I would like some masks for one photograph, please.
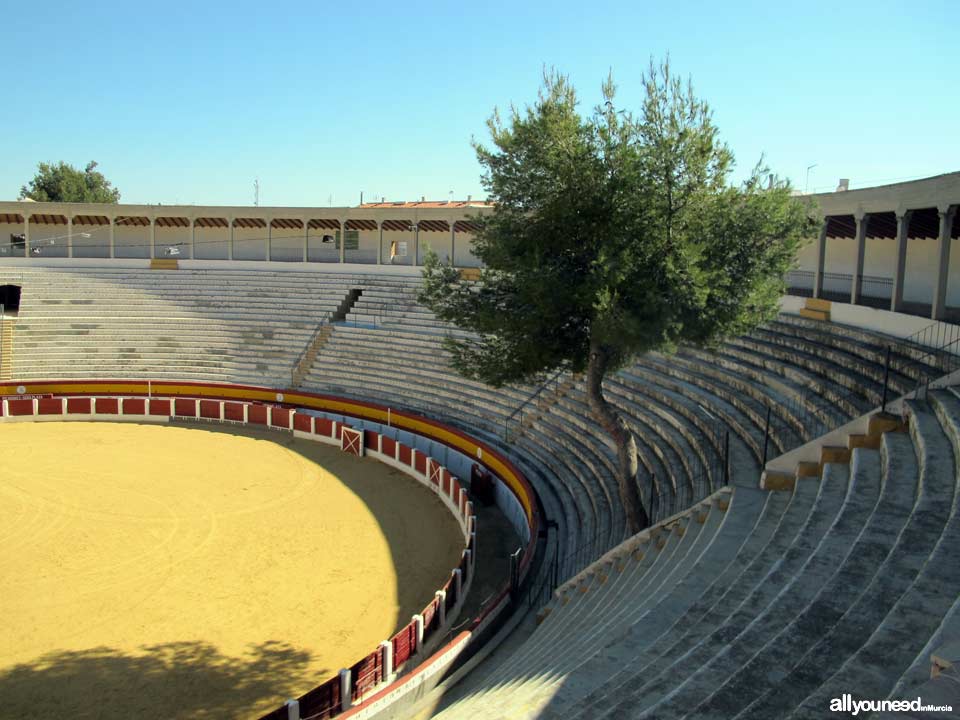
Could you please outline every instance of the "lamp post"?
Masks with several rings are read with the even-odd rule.
[[[807,166],[806,171],[805,189],[804,194],[807,194],[809,189],[809,178],[811,169],[817,167],[817,163]]]

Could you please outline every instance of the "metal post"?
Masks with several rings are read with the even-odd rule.
[[[886,348],[883,388],[882,397],[881,412],[885,413],[886,411],[889,373],[890,365],[891,347],[889,344]]]
[[[724,449],[724,485],[729,485],[729,476],[730,472],[729,463],[729,452],[730,446],[729,442],[730,438],[729,431],[725,432]]]
[[[764,434],[763,455],[761,466],[761,472],[764,470],[766,463],[768,448],[770,424],[771,412],[771,408],[768,404],[767,409]]]

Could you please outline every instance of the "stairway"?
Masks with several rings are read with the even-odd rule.
[[[12,379],[13,367],[13,356],[14,318],[2,318],[0,321],[0,380],[8,380]]]
[[[312,366],[317,356],[333,333],[334,326],[330,324],[324,324],[320,326],[308,345],[306,350],[295,366],[291,374],[291,388],[298,389]]]
[[[320,324],[291,372],[291,389],[298,389],[309,372],[316,358],[332,334],[335,327],[333,323],[344,322],[348,314],[362,295],[364,290],[358,288],[353,288],[348,291],[338,306],[330,315],[328,320]]]

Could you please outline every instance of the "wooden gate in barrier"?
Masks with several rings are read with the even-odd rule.
[[[362,457],[364,454],[364,438],[362,430],[352,429],[354,428],[343,427],[341,433],[341,447],[342,451]]]

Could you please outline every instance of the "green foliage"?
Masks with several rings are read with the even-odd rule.
[[[513,107],[506,122],[496,112],[488,122],[493,148],[475,144],[486,190],[495,202],[495,212],[480,218],[474,253],[486,264],[478,284],[460,282],[454,269],[429,256],[424,267],[425,284],[420,299],[440,317],[479,334],[476,340],[447,340],[455,368],[463,374],[494,385],[533,380],[559,366],[582,372],[589,362],[591,345],[603,351],[606,372],[649,350],[672,350],[679,342],[707,346],[774,316],[784,281],[801,239],[811,233],[810,209],[793,197],[788,183],[776,179],[769,185],[763,181],[768,171],[761,163],[739,188],[728,184],[734,156],[720,140],[707,104],[670,73],[668,64],[652,65],[644,78],[646,93],[639,115],[618,107],[612,79],[603,84],[604,102],[586,118],[579,113],[576,93],[565,77],[549,72],[536,102],[521,112]]]
[[[96,170],[97,162],[90,161],[83,172],[62,161],[55,164],[39,163],[37,173],[28,185],[22,186],[19,199],[31,199],[37,201],[62,202],[114,203],[119,203],[120,191],[112,186],[102,173]]]

